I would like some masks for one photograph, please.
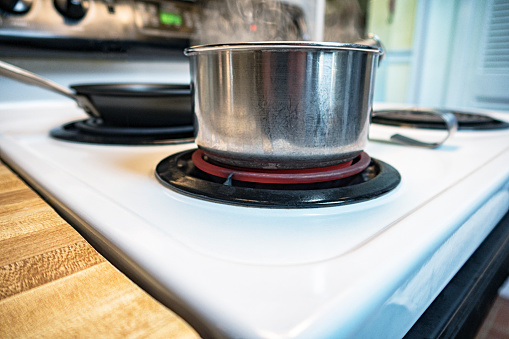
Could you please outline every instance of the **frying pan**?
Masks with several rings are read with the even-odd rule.
[[[132,126],[141,127],[155,127],[189,125],[193,123],[190,85],[150,84],[135,83],[117,84],[99,84],[73,85],[71,90],[16,66],[0,61],[0,75],[31,85],[50,90],[74,100],[91,117],[101,118],[105,125],[128,127]]]

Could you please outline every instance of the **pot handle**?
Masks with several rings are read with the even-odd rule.
[[[378,35],[371,33],[369,33],[366,39],[355,42],[354,44],[365,45],[379,48],[380,49],[380,53],[378,63],[379,66],[381,62],[385,57],[385,48]]]
[[[413,114],[430,114],[435,115],[442,119],[446,127],[447,131],[447,135],[441,140],[437,142],[425,142],[406,136],[402,135],[398,133],[394,134],[390,137],[390,140],[395,143],[404,145],[413,146],[432,149],[437,148],[440,146],[456,132],[458,128],[458,121],[456,117],[453,113],[447,111],[437,110],[424,110],[410,109],[405,111],[407,111]],[[393,112],[390,110],[378,111],[380,112],[373,111],[372,117],[377,116],[389,115]]]
[[[95,117],[100,117],[100,115],[96,108],[86,96],[76,94],[67,88],[61,86],[47,79],[41,77],[33,73],[18,67],[2,61],[0,61],[0,74],[11,79],[27,84],[50,90],[59,94],[63,95],[76,101],[79,107],[83,108],[86,112]]]

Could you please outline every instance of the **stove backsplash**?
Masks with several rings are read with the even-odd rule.
[[[188,61],[183,54],[183,48],[195,43],[214,43],[208,34],[205,39],[198,37],[208,31],[199,28],[206,22],[205,15],[213,20],[222,9],[234,7],[244,15],[259,14],[260,8],[271,13],[275,6],[289,11],[288,24],[292,29],[286,40],[320,39],[322,21],[314,19],[322,17],[324,1],[294,0],[285,1],[275,0],[243,0],[241,8],[235,0],[216,0],[212,2],[197,0],[118,0],[114,1],[86,0],[71,2],[66,8],[64,1],[30,0],[11,1],[0,1],[0,59],[42,76],[64,86],[87,83],[149,82],[182,84],[190,81]],[[14,102],[18,101],[67,99],[49,91],[19,83],[6,78],[0,78],[0,102]],[[271,26],[255,15],[256,22],[244,23],[248,30],[255,29],[257,34],[267,30],[260,25]],[[256,11],[251,13],[248,8]],[[221,35],[225,35],[221,28]]]
[[[51,49],[121,51],[130,49],[133,45],[145,45],[164,48],[179,48],[187,45],[200,20],[200,2],[194,1],[166,0],[119,0],[113,1],[91,0],[70,1],[60,0],[51,1],[43,0],[0,1],[0,42],[5,45],[44,46]]]

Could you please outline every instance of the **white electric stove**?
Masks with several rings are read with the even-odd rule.
[[[161,301],[178,312],[205,337],[260,338],[397,338],[406,333],[509,209],[509,129],[478,131],[459,131],[437,149],[426,149],[377,141],[396,131],[420,138],[440,139],[445,132],[373,125],[366,153],[392,166],[400,175],[401,181],[394,189],[374,199],[335,206],[295,208],[252,207],[206,200],[172,190],[156,179],[155,168],[162,160],[175,153],[195,148],[195,144],[187,140],[172,144],[148,145],[106,145],[64,141],[49,136],[49,131],[68,122],[86,118],[85,114],[68,101],[6,103],[0,104],[0,157],[41,194],[103,253]],[[489,112],[500,119],[509,121],[509,114]]]

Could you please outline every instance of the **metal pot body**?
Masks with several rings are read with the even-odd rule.
[[[195,115],[196,143],[214,161],[229,165],[252,168],[277,169],[296,169],[328,166],[350,160],[360,153],[366,146],[371,112],[375,74],[381,49],[370,46],[344,44],[271,42],[266,43],[198,46],[185,50],[190,59],[192,97]]]

